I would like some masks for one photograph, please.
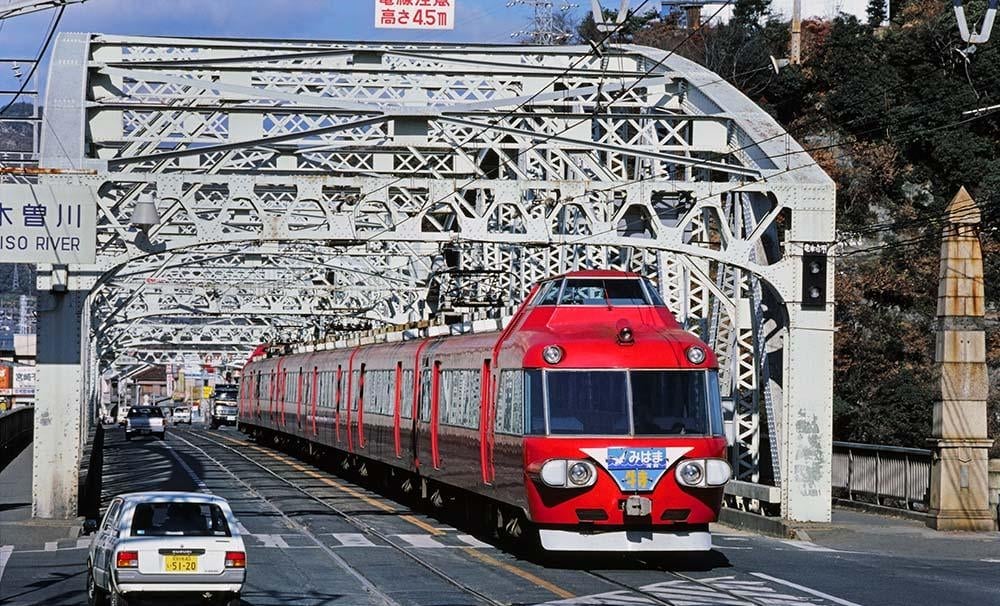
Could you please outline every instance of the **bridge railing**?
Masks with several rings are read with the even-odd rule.
[[[929,505],[932,450],[841,442],[834,441],[833,445],[832,478],[834,498],[849,501],[861,502],[893,508],[926,512]]]
[[[31,441],[34,427],[34,406],[24,406],[0,413],[0,466],[4,465],[20,451],[24,444]]]

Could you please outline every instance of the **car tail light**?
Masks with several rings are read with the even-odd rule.
[[[117,553],[116,560],[116,568],[138,568],[138,551],[121,551]]]
[[[246,568],[246,556],[245,552],[239,551],[228,551],[225,555],[225,568]]]

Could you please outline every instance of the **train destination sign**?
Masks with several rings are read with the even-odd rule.
[[[55,185],[0,184],[0,263],[93,264],[96,259],[96,201],[91,190],[84,186]]]
[[[454,29],[455,0],[375,0],[375,28],[382,28],[420,29],[433,30],[449,30]]]

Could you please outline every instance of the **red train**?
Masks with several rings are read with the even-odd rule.
[[[699,339],[680,328],[653,285],[638,275],[613,271],[578,271],[547,280],[536,286],[503,331],[392,342],[318,352],[252,359],[244,370],[240,396],[240,428],[254,435],[270,434],[312,446],[325,445],[333,455],[383,470],[384,474],[435,497],[443,491],[467,496],[501,528],[514,531],[525,523],[537,529],[543,549],[562,551],[697,551],[711,549],[708,524],[716,520],[729,476],[715,356]]]

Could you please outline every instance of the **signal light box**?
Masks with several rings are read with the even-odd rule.
[[[96,202],[92,189],[82,186],[62,185],[0,184],[0,263],[40,263],[61,265],[72,264],[93,264],[96,259]]]

